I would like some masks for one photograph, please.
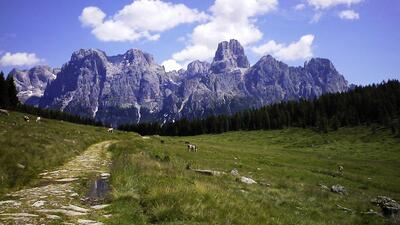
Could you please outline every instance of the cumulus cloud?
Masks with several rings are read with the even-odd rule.
[[[0,59],[0,65],[5,66],[30,66],[35,65],[41,62],[43,60],[39,58],[38,58],[35,53],[30,53],[20,52],[14,53],[6,52]]]
[[[358,13],[352,10],[344,10],[339,13],[339,17],[342,19],[351,20],[358,20],[360,17]]]
[[[325,9],[340,5],[345,5],[350,6],[361,2],[364,0],[308,0],[308,4],[312,6],[316,9]]]
[[[168,62],[176,61],[175,62],[181,65],[185,65],[189,62],[196,59],[201,60],[207,60],[211,59],[219,42],[232,39],[236,39],[241,42],[244,46],[254,43],[260,40],[263,35],[262,33],[255,24],[257,16],[265,14],[276,9],[278,4],[278,0],[236,0],[233,5],[231,0],[215,0],[214,4],[209,9],[212,14],[207,22],[200,24],[194,28],[187,45],[184,49],[172,55],[172,59]]]
[[[106,16],[106,15],[103,11],[96,7],[91,6],[83,9],[82,13],[79,18],[83,26],[87,26],[89,27],[93,26],[94,27],[99,25],[103,23],[103,21]]]
[[[163,62],[162,63],[162,64],[167,72],[175,70],[177,71],[183,68],[183,66],[175,61],[176,60],[169,59],[171,60],[167,60]]]
[[[125,6],[121,10],[117,12],[110,18],[105,20],[106,14],[100,9],[98,7],[92,6],[84,8],[79,18],[83,26],[92,28],[92,32],[99,40],[106,41],[135,41],[143,38],[149,40],[158,40],[160,37],[160,33],[167,30],[182,24],[203,21],[207,20],[208,16],[206,14],[195,9],[191,9],[183,4],[174,4],[157,0],[137,0]]]
[[[314,39],[314,35],[309,34],[301,37],[299,41],[292,43],[288,45],[276,43],[276,42],[272,40],[260,46],[251,48],[253,52],[259,55],[265,55],[269,54],[274,56],[281,60],[291,61],[309,58],[313,56],[312,46]]]

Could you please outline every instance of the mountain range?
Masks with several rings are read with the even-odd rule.
[[[37,66],[29,70],[12,70],[11,74],[14,78],[18,92],[18,96],[22,102],[44,108],[55,109],[86,117],[90,117],[108,124],[115,126],[126,123],[155,122],[165,123],[170,122],[183,118],[191,119],[222,114],[231,114],[249,108],[255,108],[282,101],[314,98],[325,93],[345,92],[349,89],[348,82],[335,68],[330,60],[321,58],[314,58],[304,63],[303,67],[292,67],[269,56],[262,57],[258,62],[251,66],[240,43],[236,39],[219,43],[213,62],[196,61],[189,63],[186,70],[166,72],[164,67],[156,63],[151,55],[136,49],[132,49],[123,54],[108,57],[105,52],[97,49],[81,49],[73,53],[70,60],[59,69],[55,69],[45,66]]]

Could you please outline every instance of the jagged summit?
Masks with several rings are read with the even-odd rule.
[[[57,78],[50,82],[42,91],[37,99],[39,107],[56,109],[82,116],[90,117],[115,126],[126,123],[152,122],[157,121],[163,123],[184,118],[191,119],[221,114],[231,114],[245,109],[259,107],[264,105],[287,100],[293,100],[303,98],[312,98],[328,92],[342,92],[348,90],[347,82],[341,74],[337,72],[332,63],[326,59],[315,58],[305,63],[304,67],[291,67],[269,55],[261,58],[256,64],[251,67],[242,47],[236,39],[220,43],[212,63],[196,60],[190,63],[185,70],[166,72],[163,66],[157,64],[154,60],[153,56],[138,49],[131,49],[122,54],[114,56],[107,56],[105,52],[97,49],[81,49],[74,52],[69,60],[60,70],[42,69],[35,68],[36,74],[57,74]],[[17,79],[21,86],[30,86],[30,79]]]
[[[213,61],[211,65],[211,70],[215,73],[221,73],[239,68],[249,68],[250,66],[248,59],[244,52],[244,49],[240,43],[236,40],[233,39],[228,42],[226,41],[220,43],[217,50]]]

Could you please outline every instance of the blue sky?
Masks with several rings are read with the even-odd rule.
[[[193,59],[210,60],[219,42],[231,38],[238,39],[244,46],[252,65],[264,54],[270,54],[290,65],[301,65],[311,57],[320,57],[329,58],[350,83],[361,84],[375,83],[394,78],[400,79],[400,1],[392,0],[223,0],[197,0],[175,1],[121,0],[117,1],[71,0],[66,1],[42,0],[29,1],[23,0],[0,0],[0,69],[7,73],[13,68],[29,68],[36,64],[46,64],[57,68],[69,60],[72,52],[81,48],[97,48],[103,50],[109,55],[120,54],[131,48],[139,48],[154,55],[157,62],[169,68],[183,67]]]

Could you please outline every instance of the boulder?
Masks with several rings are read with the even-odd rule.
[[[388,197],[384,196],[379,196],[374,199],[370,201],[375,204],[381,208],[383,214],[387,216],[391,216],[396,214],[400,214],[400,204],[398,203],[394,200]]]
[[[241,177],[236,180],[242,183],[249,184],[256,184],[258,183],[254,180],[250,178],[242,176],[243,177]]]
[[[347,192],[345,188],[343,186],[339,185],[333,185],[331,188],[331,190],[332,192],[344,195],[348,193]]]

